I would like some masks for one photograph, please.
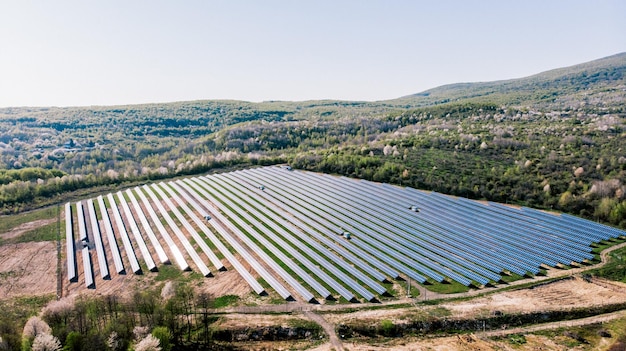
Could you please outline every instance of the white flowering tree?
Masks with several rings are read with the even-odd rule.
[[[38,334],[35,338],[32,345],[32,351],[57,351],[61,349],[61,344],[59,340],[55,336],[48,334]]]
[[[159,339],[150,334],[144,338],[136,344],[134,350],[137,351],[161,351],[161,349]]]

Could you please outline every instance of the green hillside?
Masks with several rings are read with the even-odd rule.
[[[603,103],[612,104],[617,99],[626,97],[626,53],[621,53],[616,55],[569,67],[556,69],[523,78],[491,82],[469,83],[461,83],[442,86],[399,99],[415,104],[430,104],[454,101],[487,101],[511,105],[536,105],[542,107],[558,107],[562,108],[575,107],[582,101],[591,101],[593,96],[603,93],[611,99]]]

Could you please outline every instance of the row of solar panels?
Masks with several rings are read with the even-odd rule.
[[[97,198],[99,217],[92,200],[76,203],[76,218],[86,286],[95,286],[90,251],[95,248],[97,256],[97,267],[103,279],[110,279],[107,256],[112,257],[118,274],[125,274],[123,255],[134,273],[142,273],[135,251],[137,247],[148,270],[157,270],[149,248],[155,253],[161,264],[168,264],[171,256],[181,270],[189,270],[188,257],[205,277],[211,275],[206,259],[219,271],[226,268],[216,254],[221,254],[258,294],[264,294],[264,288],[235,256],[239,255],[257,275],[285,299],[297,298],[313,302],[317,296],[327,299],[339,296],[351,301],[361,298],[370,302],[387,291],[381,282],[403,276],[419,282],[453,280],[465,285],[481,286],[499,282],[503,273],[538,274],[541,265],[553,266],[592,259],[590,243],[625,235],[624,231],[569,216],[557,216],[525,208],[520,210],[497,204],[486,205],[478,202],[384,185],[274,167],[248,170],[142,186],[107,196]],[[77,281],[73,208],[69,202],[66,206],[67,269],[69,281]],[[161,245],[161,241],[167,243],[168,253]],[[106,242],[99,228],[104,227]]]
[[[156,228],[161,238],[167,243],[169,252],[181,270],[189,270],[190,267],[178,245],[183,247],[197,269],[205,276],[211,275],[209,268],[190,241],[170,215],[171,212],[187,231],[201,251],[218,270],[223,270],[224,266],[207,244],[206,239],[199,234],[187,220],[188,217],[197,224],[199,228],[233,266],[250,284],[257,293],[264,293],[264,289],[260,285],[233,256],[226,247],[204,224],[173,191],[174,184],[162,183],[158,185],[147,186],[117,193],[117,202],[112,194],[107,195],[107,205],[101,196],[97,198],[101,217],[97,218],[95,207],[91,199],[77,203],[73,206],[68,203],[65,207],[66,217],[67,275],[70,282],[78,281],[78,276],[75,251],[78,245],[82,252],[84,280],[87,287],[94,287],[93,270],[90,252],[94,242],[98,260],[97,268],[103,279],[110,279],[106,249],[101,235],[100,226],[104,227],[107,235],[106,246],[109,250],[109,257],[113,257],[115,267],[118,274],[125,274],[126,270],[120,253],[123,252],[134,273],[141,274],[142,270],[134,249],[138,248],[146,268],[151,271],[158,270],[147,245],[153,249],[161,264],[169,264],[170,261],[151,225]],[[187,219],[183,216],[166,192],[187,211]],[[80,240],[77,245],[74,239],[74,225],[76,221]],[[178,240],[178,244],[171,237],[172,232]],[[73,216],[72,208],[76,208],[76,217]],[[161,219],[168,224],[167,228],[162,224]],[[124,244],[120,249],[118,239]],[[164,207],[161,201],[165,202],[169,210]],[[91,224],[88,232],[86,221]],[[130,208],[128,199],[132,205],[134,212]],[[142,224],[140,229],[136,219]],[[159,215],[155,212],[154,207],[158,209]],[[151,219],[148,221],[145,211]],[[141,206],[136,196],[141,200]],[[116,230],[112,229],[115,223]]]
[[[353,234],[351,244],[358,247],[404,273],[422,281],[424,277],[436,280],[452,279],[467,285],[481,285],[500,281],[500,273],[537,274],[542,265],[554,266],[593,259],[590,245],[595,242],[625,235],[623,231],[576,218],[576,223],[583,223],[591,234],[582,241],[577,239],[578,226],[566,216],[557,216],[530,209],[519,210],[496,204],[487,205],[463,199],[457,200],[442,195],[392,187],[303,172],[290,172],[277,168],[264,168],[230,173],[223,176],[245,179],[287,206],[289,212],[301,211],[310,218],[322,217],[328,228],[337,232],[348,230]],[[519,220],[526,213],[559,218],[560,225],[556,226],[547,221],[526,218],[527,226],[522,226]],[[518,216],[517,221],[499,214],[501,207]],[[469,211],[462,206],[468,203],[482,211]],[[435,204],[445,198],[447,205]],[[415,208],[424,208],[416,214]],[[372,265],[380,267],[380,262]]]

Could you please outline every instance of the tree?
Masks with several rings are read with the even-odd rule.
[[[22,350],[27,351],[31,349],[34,345],[34,340],[37,336],[46,334],[49,335],[51,334],[52,330],[45,321],[36,316],[32,316],[34,317],[29,318],[24,327],[22,335]]]
[[[61,344],[57,338],[47,333],[37,335],[34,340],[32,347],[32,351],[57,351],[61,349]]]
[[[166,327],[155,327],[152,332],[152,336],[153,336],[159,340],[159,344],[162,350],[165,351],[170,351],[172,347],[171,340],[171,335],[169,331]]]
[[[73,331],[67,335],[63,349],[65,351],[81,351],[82,336],[80,333]]]
[[[148,335],[138,343],[135,346],[135,351],[160,351],[162,350],[159,344],[159,339],[155,337],[152,335]]]

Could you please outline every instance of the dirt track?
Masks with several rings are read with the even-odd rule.
[[[565,327],[581,326],[602,323],[608,322],[620,318],[626,317],[626,310],[625,310],[615,312],[584,318],[574,320],[558,322],[547,323],[521,328],[515,328],[503,330],[498,330],[479,333],[478,335],[482,337],[487,337],[500,336],[514,334],[525,334],[543,330],[547,330]]]
[[[335,350],[340,351],[344,350],[342,343],[335,333],[335,326],[327,321],[320,315],[310,311],[304,313],[305,317],[321,326],[329,337],[329,341],[332,346]]]

